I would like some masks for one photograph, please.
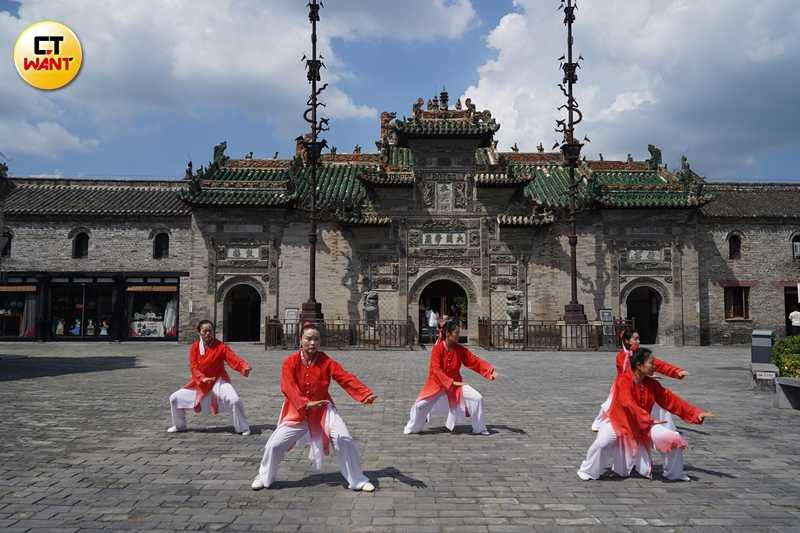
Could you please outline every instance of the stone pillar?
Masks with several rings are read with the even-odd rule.
[[[397,317],[400,321],[409,319],[409,307],[417,302],[409,302],[408,269],[408,229],[407,222],[404,218],[392,220],[392,229],[396,228],[396,235],[393,235],[397,244],[398,260],[398,276]]]
[[[683,250],[681,244],[674,239],[671,244],[672,266],[672,289],[673,297],[672,301],[673,335],[675,346],[684,346],[684,320],[683,311],[684,307],[683,282]]]
[[[489,248],[491,225],[487,218],[480,218],[480,253],[481,275],[481,283],[480,292],[481,306],[484,311],[485,318],[492,319],[491,290],[491,280],[490,263]]]

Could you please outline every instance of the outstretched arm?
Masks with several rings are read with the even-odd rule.
[[[495,380],[495,370],[493,366],[464,347],[460,347],[462,362],[465,366],[489,380]]]
[[[653,364],[656,372],[663,375],[676,379],[683,379],[688,373],[680,367],[675,366],[660,359],[653,357]]]
[[[374,399],[374,395],[370,389],[365,385],[353,374],[348,372],[337,362],[331,359],[330,366],[331,376],[352,398],[360,403],[365,403],[370,397]]]
[[[251,367],[247,361],[240,357],[234,352],[226,345],[224,345],[224,353],[227,364],[232,368],[238,372],[246,377],[248,376],[251,369]]]
[[[651,380],[654,385],[653,392],[657,403],[663,408],[688,422],[696,424],[702,424],[705,417],[700,415],[705,413],[700,409],[690,404],[677,395],[654,380]]]

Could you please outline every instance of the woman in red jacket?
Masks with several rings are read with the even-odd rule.
[[[344,422],[337,412],[328,390],[332,378],[354,399],[365,405],[373,403],[377,396],[355,376],[344,370],[342,366],[325,353],[318,350],[320,335],[317,327],[307,322],[303,327],[301,335],[301,349],[288,357],[283,363],[281,377],[281,389],[285,397],[277,426],[266,444],[258,474],[251,486],[253,490],[268,488],[275,479],[278,467],[286,451],[290,450],[299,442],[310,441],[309,458],[317,469],[321,468],[323,455],[328,455],[331,442],[336,453],[341,472],[350,489],[371,492],[376,489],[362,472],[358,450]]]
[[[634,468],[644,477],[651,477],[652,468],[651,449],[655,446],[665,457],[663,476],[670,480],[690,481],[683,468],[683,451],[686,447],[686,442],[678,432],[664,427],[663,421],[652,419],[651,412],[656,403],[689,423],[702,424],[706,418],[713,415],[689,404],[651,377],[655,374],[654,357],[648,348],[637,348],[630,357],[630,366],[620,373],[612,389],[613,399],[606,419],[602,422],[597,435],[578,471],[578,477],[584,480],[598,479],[609,465],[617,475],[627,477]]]
[[[411,411],[409,420],[404,429],[404,434],[419,433],[433,410],[439,412],[439,407],[448,412],[446,426],[451,432],[456,423],[469,415],[474,433],[485,435],[489,434],[484,422],[483,413],[483,397],[479,392],[464,382],[459,370],[462,364],[489,380],[494,380],[497,376],[494,367],[471,352],[459,343],[460,329],[458,322],[454,320],[448,320],[442,326],[439,340],[434,345],[432,349],[428,377]]]
[[[639,333],[622,330],[620,334],[620,349],[617,353],[616,360],[617,376],[628,367],[630,355],[639,347]],[[655,372],[672,378],[682,380],[688,375],[687,371],[654,357],[653,364]],[[601,406],[598,414],[591,426],[592,431],[598,431],[609,410],[612,401],[613,383],[612,390],[605,401]],[[665,421],[665,427],[675,430],[674,422],[670,413],[661,408],[659,404],[654,404],[652,415],[656,419]]]
[[[190,346],[190,362],[191,380],[183,387],[170,396],[173,426],[168,429],[170,433],[184,431],[186,427],[185,411],[191,409],[197,412],[210,412],[216,415],[220,410],[231,414],[235,431],[245,436],[250,435],[249,423],[245,415],[243,404],[236,391],[230,382],[230,378],[225,370],[225,363],[245,377],[249,377],[251,366],[223,343],[214,337],[214,324],[208,320],[202,320],[198,325],[199,339]]]

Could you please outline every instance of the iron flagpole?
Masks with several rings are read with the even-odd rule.
[[[582,119],[582,115],[572,89],[577,81],[576,71],[580,67],[578,62],[574,60],[573,51],[574,41],[572,27],[575,20],[575,13],[577,6],[570,0],[562,3],[564,14],[564,23],[567,28],[567,45],[566,62],[562,64],[564,75],[560,88],[567,98],[567,103],[558,109],[567,109],[567,121],[557,121],[558,131],[563,133],[563,142],[560,147],[564,157],[565,163],[569,170],[569,213],[568,218],[570,231],[568,238],[570,249],[570,278],[571,298],[569,303],[565,305],[564,314],[565,324],[582,324],[588,322],[583,307],[578,301],[577,284],[577,234],[576,221],[578,186],[575,174],[579,163],[582,144],[575,140],[574,128]]]
[[[302,163],[308,173],[308,184],[310,220],[310,228],[308,236],[309,248],[309,278],[308,283],[309,291],[308,300],[302,305],[301,314],[301,321],[309,321],[317,323],[324,321],[321,303],[316,301],[316,246],[318,238],[317,187],[317,175],[323,149],[328,143],[324,140],[319,140],[319,133],[323,132],[328,130],[328,118],[318,119],[318,107],[326,105],[318,101],[318,97],[326,89],[327,83],[318,89],[317,82],[321,81],[321,69],[324,68],[323,57],[317,54],[317,24],[319,20],[319,11],[322,5],[318,0],[310,0],[308,4],[311,27],[311,41],[312,47],[310,60],[303,56],[307,71],[307,78],[311,86],[311,91],[303,117],[310,125],[310,133],[303,137]]]

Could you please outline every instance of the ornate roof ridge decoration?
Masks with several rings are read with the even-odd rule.
[[[379,185],[413,185],[415,181],[416,177],[414,172],[410,170],[388,170],[383,173],[366,173],[361,176],[362,181]]]
[[[459,98],[452,110],[448,106],[449,95],[445,89],[439,95],[428,100],[427,108],[423,109],[425,102],[423,98],[418,98],[416,102],[412,107],[412,114],[410,118],[397,119],[395,113],[382,113],[382,140],[385,136],[383,131],[388,128],[401,135],[412,136],[446,136],[491,137],[500,127],[489,110],[477,111],[470,98],[466,99],[463,107]]]
[[[511,163],[525,163],[548,164],[562,164],[564,160],[562,152],[515,152],[500,152],[501,158]]]
[[[543,214],[523,215],[517,215],[501,214],[496,216],[497,223],[503,226],[537,226],[549,224],[554,221],[554,217],[551,211]]]
[[[653,171],[646,162],[636,161],[595,160],[587,160],[586,162],[593,171],[612,172],[616,171],[625,172],[633,171],[638,172],[642,172]]]
[[[287,168],[291,165],[291,160],[281,159],[260,159],[247,158],[243,159],[231,159],[225,162],[220,168],[238,169],[242,168],[259,169],[276,169]]]
[[[505,170],[489,171],[483,171],[477,170],[467,175],[476,181],[474,182],[480,186],[503,185],[517,185],[527,183],[534,179],[534,175],[528,169],[511,166],[508,166]]]
[[[247,180],[233,179],[221,180],[205,179],[201,181],[201,187],[208,189],[251,189],[272,190],[285,191],[289,183],[289,179],[277,180]]]

